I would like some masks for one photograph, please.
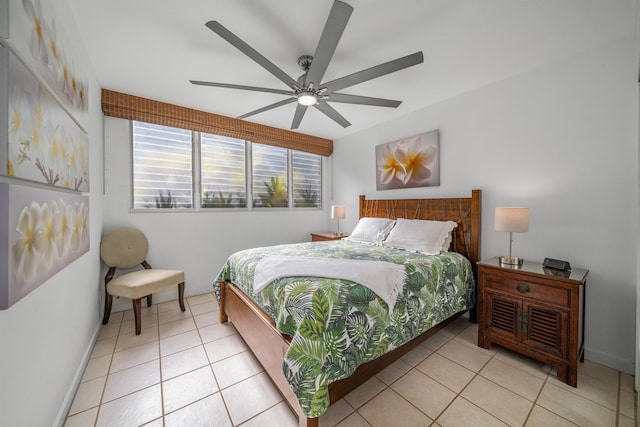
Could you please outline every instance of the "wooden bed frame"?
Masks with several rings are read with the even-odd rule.
[[[318,418],[307,418],[300,409],[297,398],[294,394],[282,371],[282,363],[291,338],[278,332],[273,320],[266,315],[259,307],[231,282],[221,282],[220,287],[220,320],[223,324],[230,318],[234,325],[292,409],[298,415],[300,427],[318,427]],[[444,220],[451,220],[459,223],[453,234],[452,250],[463,254],[471,261],[477,284],[477,264],[480,254],[480,232],[481,190],[472,190],[472,197],[466,198],[412,199],[368,200],[361,196],[359,217],[372,217]],[[404,345],[374,360],[362,365],[348,378],[334,382],[329,385],[330,404],[334,403],[428,338],[463,313],[458,313]],[[474,306],[470,313],[471,321],[476,322],[476,310]]]

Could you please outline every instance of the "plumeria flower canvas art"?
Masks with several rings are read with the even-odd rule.
[[[382,145],[376,146],[376,162],[377,190],[435,186],[439,186],[439,134],[438,129],[430,132]]]
[[[78,194],[0,183],[0,204],[9,208],[0,212],[0,234],[9,236],[8,250],[0,249],[0,264],[8,266],[0,274],[0,309],[7,308],[34,290],[73,261],[89,250],[89,198]]]

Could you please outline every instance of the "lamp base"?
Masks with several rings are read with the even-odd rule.
[[[509,266],[522,266],[524,259],[522,258],[506,256],[500,256],[499,259],[500,264],[501,264]]]

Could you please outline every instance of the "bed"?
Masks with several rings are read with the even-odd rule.
[[[359,218],[426,219],[438,221],[452,221],[457,225],[451,233],[450,252],[432,256],[426,261],[435,271],[426,273],[420,263],[424,256],[399,249],[387,248],[383,251],[377,246],[346,240],[295,244],[241,251],[231,256],[214,282],[214,290],[220,304],[220,319],[223,323],[230,319],[285,399],[298,416],[300,426],[313,427],[318,426],[318,416],[334,403],[459,316],[470,310],[470,320],[475,321],[475,287],[480,246],[480,216],[481,190],[473,190],[471,197],[455,198],[370,200],[360,195]],[[260,292],[254,292],[250,283],[261,260],[279,261],[282,255],[302,260],[317,259],[319,268],[326,268],[326,262],[373,264],[374,257],[380,257],[380,264],[394,263],[403,265],[405,285],[388,294],[371,292],[367,287],[346,279],[309,278],[287,276],[272,282]],[[415,314],[428,305],[417,300],[416,295],[431,300],[446,300],[446,305],[438,305],[427,313]],[[414,278],[428,279],[434,283],[418,291]]]

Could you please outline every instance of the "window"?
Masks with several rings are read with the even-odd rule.
[[[140,122],[133,122],[133,209],[160,208],[189,208],[193,207],[192,182],[192,136],[190,131]]]
[[[201,153],[200,157],[201,167],[201,185],[202,189],[201,208],[246,208],[246,171],[245,152],[246,144],[243,140],[202,133],[201,138]]]
[[[279,208],[288,206],[287,161],[287,149],[259,144],[252,144],[253,182],[253,207]]]
[[[322,208],[322,159],[319,155],[222,136],[133,121],[132,126],[133,189],[132,204],[133,209],[168,209],[187,208],[199,210],[230,209],[295,208]]]

